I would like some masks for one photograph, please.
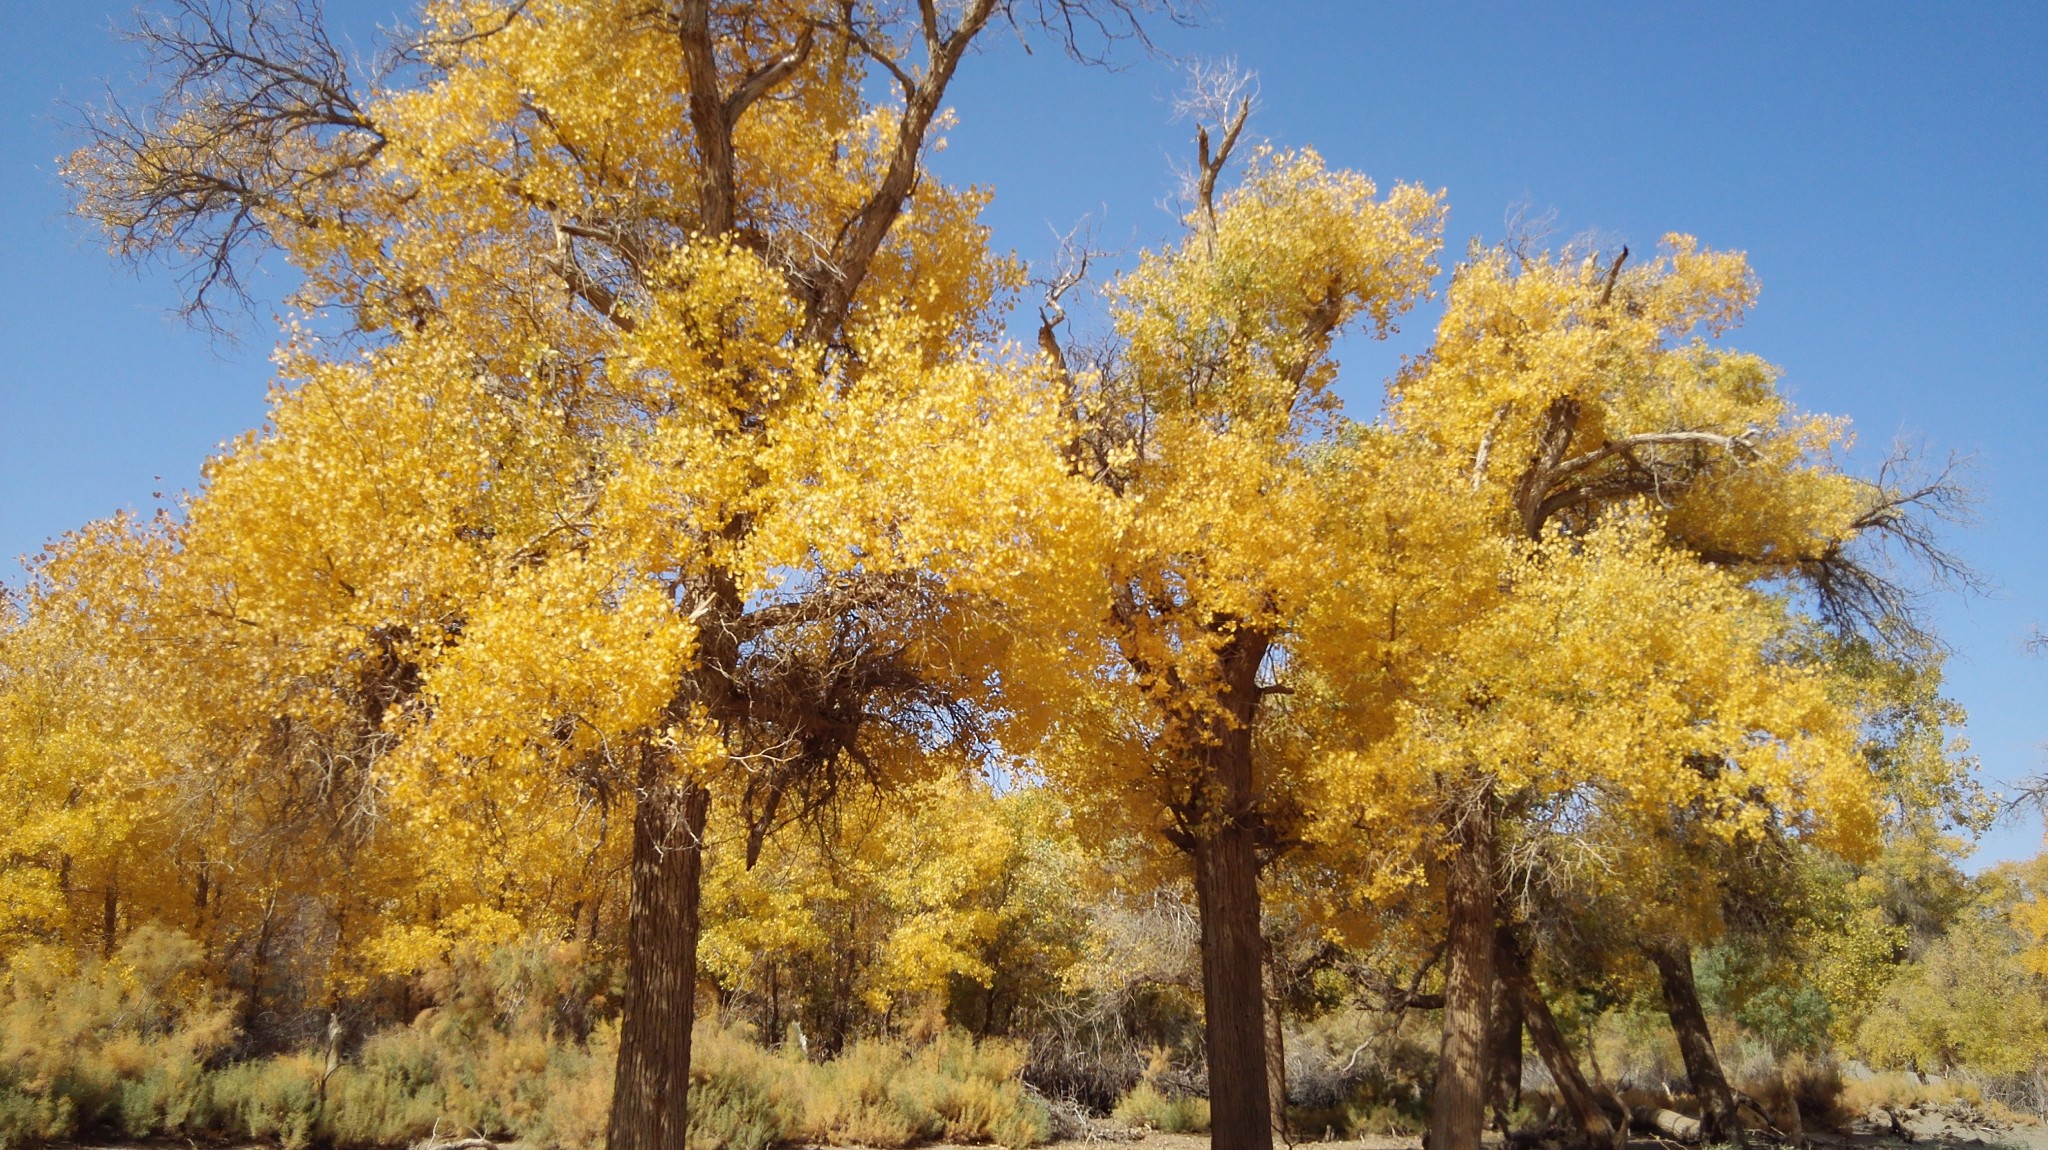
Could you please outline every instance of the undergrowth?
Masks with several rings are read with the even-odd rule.
[[[1210,1127],[1210,1102],[1205,1098],[1164,1093],[1148,1080],[1138,1084],[1119,1101],[1114,1110],[1114,1117],[1131,1126],[1167,1133],[1207,1133]]]
[[[616,1048],[616,1024],[581,1025],[560,1010],[563,972],[579,967],[573,947],[459,964],[447,974],[440,1007],[425,1012],[411,1025],[377,1032],[331,1066],[324,1051],[227,1061],[234,1031],[232,1010],[210,996],[198,974],[200,949],[182,935],[145,927],[110,959],[80,959],[50,948],[27,948],[11,960],[0,1006],[0,1149],[93,1137],[259,1140],[285,1148],[398,1146],[453,1132],[521,1142],[538,1150],[598,1150],[603,1146]],[[703,1020],[695,1034],[690,1132],[693,1150],[754,1150],[799,1143],[897,1148],[935,1141],[1026,1147],[1048,1139],[1051,1115],[1020,1081],[1026,1052],[1018,1045],[945,1032],[924,1043],[861,1041],[827,1062],[763,1048],[746,1028]]]

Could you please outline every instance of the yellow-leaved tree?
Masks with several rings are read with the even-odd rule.
[[[1443,613],[1409,612],[1332,602],[1356,621],[1351,647],[1365,655],[1335,687],[1391,700],[1393,725],[1362,754],[1357,798],[1325,811],[1345,825],[1435,826],[1421,853],[1442,888],[1449,936],[1445,1033],[1433,1111],[1433,1145],[1471,1150],[1482,1128],[1486,1039],[1498,948],[1536,1039],[1590,1140],[1613,1135],[1554,1033],[1511,930],[1495,945],[1504,873],[1545,860],[1502,857],[1504,826],[1516,841],[1567,843],[1592,812],[1629,813],[1658,826],[1680,811],[1710,834],[1752,836],[1768,821],[1835,840],[1850,854],[1869,845],[1875,826],[1870,773],[1855,754],[1856,709],[1829,691],[1825,671],[1789,655],[1801,608],[1847,627],[1896,617],[1909,605],[1872,544],[1888,539],[1940,564],[1923,512],[1949,510],[1955,489],[1941,478],[1914,487],[1890,472],[1873,483],[1845,474],[1832,456],[1845,434],[1839,421],[1799,414],[1775,390],[1775,368],[1712,342],[1752,303],[1756,283],[1741,255],[1704,251],[1688,237],[1669,237],[1665,258],[1625,268],[1626,257],[1477,248],[1455,272],[1435,344],[1396,380],[1385,433],[1401,443],[1386,459],[1430,457],[1431,493],[1462,487],[1469,508],[1441,522],[1481,534],[1451,554],[1495,552],[1494,562],[1449,562],[1416,587],[1459,605],[1449,631],[1414,632]],[[1362,504],[1361,536],[1392,536]],[[1383,577],[1391,561],[1358,551]],[[1466,585],[1443,587],[1443,576],[1463,571]]]
[[[1273,1120],[1264,1008],[1259,868],[1293,831],[1289,780],[1260,754],[1262,715],[1312,596],[1338,574],[1333,550],[1317,537],[1327,493],[1317,481],[1315,459],[1335,426],[1333,341],[1350,330],[1383,337],[1433,276],[1444,207],[1437,196],[1407,184],[1383,194],[1361,174],[1328,169],[1315,153],[1257,150],[1236,187],[1217,187],[1250,111],[1242,101],[1200,132],[1199,166],[1180,243],[1148,253],[1106,289],[1113,331],[1089,357],[1069,356],[1049,321],[1040,340],[1066,384],[1078,430],[1067,454],[1107,496],[1100,510],[1113,543],[1101,567],[1099,623],[1041,648],[1067,664],[1011,666],[1046,698],[1044,768],[1073,796],[1083,818],[1123,833],[1155,834],[1188,857],[1199,911],[1212,1138],[1218,1147],[1270,1146]]]
[[[992,346],[998,304],[1020,273],[987,248],[980,191],[943,185],[924,169],[954,73],[992,22],[1044,29],[1085,57],[1075,31],[1138,34],[1139,0],[889,4],[431,0],[391,69],[360,83],[306,5],[223,7],[187,0],[143,31],[170,75],[146,113],[111,106],[67,166],[81,205],[125,255],[184,258],[199,315],[236,285],[246,255],[275,249],[302,277],[269,426],[217,460],[168,545],[156,625],[204,631],[237,680],[312,686],[237,699],[355,787],[351,824],[406,873],[358,923],[366,962],[402,967],[457,936],[488,938],[518,922],[595,912],[615,848],[628,860],[627,981],[609,1140],[617,1150],[683,1146],[704,848],[714,805],[751,862],[774,827],[824,806],[851,781],[902,782],[943,767],[932,746],[976,739],[1011,612],[1049,618],[1082,601],[1064,572],[1099,569],[1096,495],[1063,461],[1060,394],[1043,371]],[[231,803],[252,784],[229,773],[210,792]],[[277,778],[277,753],[245,759]],[[316,336],[325,315],[353,329]],[[224,717],[224,734],[264,727]]]
[[[707,876],[705,962],[725,1003],[749,1007],[767,1032],[804,1048],[839,1049],[879,1020],[895,1019],[917,1027],[942,1016],[980,1034],[1007,1033],[1034,1003],[1052,995],[1080,957],[1088,925],[1074,885],[1081,877],[1080,847],[1053,796],[1042,787],[1012,787],[1000,793],[981,782],[948,775],[895,793],[867,795],[838,804],[826,817],[768,841],[755,866],[746,866],[743,850],[714,851]]]

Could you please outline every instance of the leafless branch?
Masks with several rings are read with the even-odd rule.
[[[1605,309],[1610,303],[1623,265],[1630,253],[1627,246],[1623,245],[1610,264],[1603,283],[1599,306]]]
[[[1233,153],[1254,104],[1256,77],[1240,69],[1234,60],[1197,61],[1190,66],[1187,89],[1176,103],[1176,118],[1190,118],[1197,124],[1197,170],[1195,174],[1194,201],[1206,226],[1213,227],[1215,220],[1214,200],[1216,184]],[[1212,147],[1212,130],[1221,140]]]
[[[1945,546],[1943,528],[1974,522],[1976,498],[1965,481],[1971,459],[1953,454],[1930,470],[1911,443],[1896,442],[1873,479],[1864,485],[1865,506],[1852,523],[1854,536],[1799,561],[1800,574],[1814,594],[1823,619],[1840,631],[1862,633],[1886,644],[1941,644],[1922,623],[1922,591],[1928,588],[1969,593],[1987,593],[1991,583]]]
[[[1098,66],[1115,67],[1113,52],[1119,44],[1134,42],[1147,51],[1155,50],[1147,24],[1156,18],[1182,27],[1193,25],[1200,4],[1169,0],[1006,0],[1002,7],[1002,15],[1019,33],[1029,51],[1030,31],[1046,33],[1076,62]]]
[[[144,48],[153,76],[138,107],[111,94],[99,108],[77,109],[84,144],[65,164],[79,212],[101,224],[120,256],[137,262],[160,259],[174,267],[185,288],[182,314],[199,325],[225,331],[220,296],[226,295],[238,310],[249,302],[243,264],[277,224],[314,228],[330,221],[316,191],[355,178],[383,149],[386,139],[365,110],[344,57],[324,32],[318,0],[172,0],[165,15],[140,20],[129,36]]]
[[[1068,318],[1063,302],[1068,293],[1087,282],[1093,261],[1103,254],[1093,245],[1093,229],[1086,220],[1058,237],[1058,248],[1050,277],[1034,277],[1033,281],[1043,292],[1039,315],[1038,345],[1063,381],[1066,393],[1065,402],[1070,414],[1073,408],[1075,384],[1067,358],[1058,338],[1057,330]]]

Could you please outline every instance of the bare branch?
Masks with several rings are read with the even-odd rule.
[[[1607,307],[1611,301],[1614,289],[1618,280],[1622,266],[1630,253],[1627,246],[1623,245],[1609,266],[1602,289],[1599,304],[1601,308]]]
[[[1112,53],[1120,43],[1135,42],[1145,51],[1155,51],[1146,23],[1155,16],[1181,28],[1194,25],[1199,4],[1180,0],[1005,0],[1001,8],[1005,18],[1019,33],[1029,51],[1028,29],[1050,34],[1072,61],[1095,66],[1114,67]]]
[[[1233,153],[1253,105],[1255,94],[1255,76],[1240,69],[1234,60],[1197,61],[1190,66],[1187,90],[1176,103],[1176,118],[1187,117],[1197,121],[1197,171],[1195,175],[1194,201],[1206,226],[1214,228],[1215,216],[1214,198],[1217,181]],[[1221,141],[1212,150],[1212,127]]]
[[[171,265],[185,285],[184,315],[197,324],[224,331],[217,296],[224,294],[241,307],[249,302],[241,263],[272,243],[275,226],[312,228],[338,222],[320,189],[354,180],[386,144],[357,94],[345,60],[325,33],[317,0],[173,0],[166,16],[142,20],[129,35],[144,48],[153,75],[136,107],[111,94],[100,109],[77,109],[84,143],[64,164],[77,209],[107,232],[118,255],[137,262],[160,259]]]
[[[783,81],[808,60],[813,48],[816,29],[807,25],[799,35],[795,45],[788,51],[778,55],[746,77],[725,102],[725,115],[728,126],[735,125],[748,107]]]
[[[1066,388],[1066,406],[1072,410],[1074,381],[1066,356],[1058,340],[1057,330],[1068,318],[1062,301],[1067,294],[1088,280],[1092,262],[1103,253],[1093,246],[1093,229],[1084,221],[1060,236],[1052,275],[1048,278],[1035,278],[1033,282],[1043,288],[1043,301],[1039,310],[1038,345],[1061,378]]]
[[[1927,469],[1913,445],[1896,442],[1874,478],[1865,485],[1866,505],[1852,522],[1854,538],[1801,561],[1801,572],[1815,593],[1824,619],[1841,631],[1865,633],[1886,644],[1939,643],[1922,622],[1921,587],[1976,593],[1988,592],[1991,583],[1945,546],[1941,538],[1944,525],[1965,525],[1974,521],[1976,498],[1963,479],[1971,463],[1968,456],[1950,455],[1938,468]]]

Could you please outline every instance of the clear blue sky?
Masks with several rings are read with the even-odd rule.
[[[2041,771],[2048,734],[2048,662],[2022,650],[2031,628],[2048,624],[2048,115],[2048,4],[1427,4],[1222,2],[1200,30],[1163,38],[1173,52],[1237,58],[1261,78],[1254,132],[1281,145],[1315,145],[1334,163],[1449,190],[1453,253],[1471,236],[1498,237],[1511,204],[1555,213],[1560,238],[1591,229],[1645,251],[1671,229],[1749,253],[1765,284],[1760,307],[1736,342],[1779,363],[1803,406],[1853,417],[1867,457],[1900,434],[1977,456],[1982,523],[1952,535],[1952,546],[1998,585],[1989,598],[1938,600],[1936,615],[1953,645],[1952,692],[1971,712],[1970,735],[1994,784]],[[55,101],[85,99],[134,70],[133,55],[107,33],[127,4],[0,2],[0,219],[0,552],[15,557],[88,520],[191,486],[214,444],[262,421],[270,331],[261,321],[225,349],[165,318],[175,285],[113,268],[92,237],[69,220],[52,161],[66,146]],[[1049,255],[1051,232],[1093,215],[1106,242],[1143,244],[1167,234],[1172,165],[1187,162],[1188,128],[1168,116],[1178,76],[1166,62],[1134,56],[1122,72],[1087,70],[999,35],[964,71],[953,99],[961,121],[939,166],[949,178],[994,184],[996,241],[1031,259]],[[1431,318],[1426,311],[1387,347],[1364,348],[1347,363],[1347,394],[1369,409],[1398,354],[1423,347]],[[395,0],[330,0],[337,26],[362,41],[404,7]],[[1986,839],[1981,860],[2029,856],[2039,847],[2039,822],[2022,818]]]

